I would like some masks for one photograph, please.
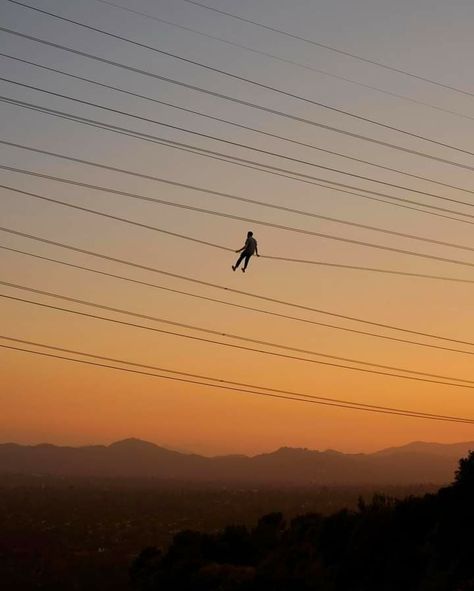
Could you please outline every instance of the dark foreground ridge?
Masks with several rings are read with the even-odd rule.
[[[282,448],[273,452],[250,457],[241,455],[208,457],[174,451],[137,439],[127,439],[107,446],[63,447],[46,444],[31,446],[12,444],[0,444],[0,474],[33,474],[68,477],[147,478],[194,483],[205,482],[219,482],[234,485],[348,486],[373,485],[401,485],[417,483],[445,484],[451,481],[459,457],[474,449],[474,442],[443,444],[418,442],[369,454],[346,454],[331,450],[321,451],[297,448]]]
[[[281,513],[272,513],[261,518],[254,529],[233,525],[216,534],[185,531],[179,533],[165,553],[154,547],[146,548],[132,564],[131,573],[133,589],[140,591],[333,591],[474,591],[474,451],[461,460],[453,484],[433,494],[396,501],[382,496],[375,496],[370,505],[360,501],[357,511],[342,510],[330,516],[311,514],[297,517],[287,524]]]

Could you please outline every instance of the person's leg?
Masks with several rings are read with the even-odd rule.
[[[240,265],[243,259],[245,258],[246,254],[243,252],[242,252],[239,257],[236,263],[233,267],[234,270],[238,268]]]
[[[243,272],[245,272],[248,265],[251,257],[253,255],[249,254],[246,254],[245,257],[245,261],[244,265],[242,269]]]

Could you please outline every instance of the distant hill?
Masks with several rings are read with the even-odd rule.
[[[193,482],[219,482],[233,484],[286,485],[347,485],[380,484],[447,483],[451,481],[459,458],[474,449],[474,442],[447,444],[416,442],[400,447],[386,449],[370,454],[346,454],[332,450],[320,451],[298,448],[281,448],[273,452],[254,456],[235,455],[211,457],[173,451],[139,439],[126,439],[107,446],[101,445],[78,447],[65,447],[48,444],[25,446],[12,443],[0,444],[0,474],[46,474],[58,476],[95,477],[155,478]]]

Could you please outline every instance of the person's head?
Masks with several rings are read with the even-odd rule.
[[[248,239],[249,238],[253,236],[253,232],[251,231],[250,230],[247,234]]]

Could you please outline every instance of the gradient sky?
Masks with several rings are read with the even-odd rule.
[[[474,439],[472,426],[351,411],[228,392],[0,350],[0,441],[71,444],[104,443],[131,436],[202,453],[255,453],[284,445],[348,451],[368,451],[413,440],[453,442]],[[0,225],[183,275],[335,312],[467,341],[474,340],[473,285],[394,276],[254,259],[246,276],[230,270],[235,255],[1,190]],[[472,151],[474,98],[460,94],[234,20],[178,0],[121,2],[125,6],[276,55],[466,115],[452,115],[258,55],[93,1],[31,0],[31,4],[145,43],[369,118]],[[106,356],[266,386],[441,414],[473,416],[472,390],[374,375],[245,352],[75,316],[0,298],[1,334]],[[159,146],[0,103],[1,138],[144,173],[352,221],[472,246],[472,226],[380,203]],[[303,0],[209,0],[208,4],[474,93],[472,70],[474,7],[470,1]],[[176,321],[341,356],[474,380],[472,356],[386,341],[239,310],[109,278],[0,250],[0,272],[3,280]],[[248,229],[254,230],[262,254],[473,278],[470,268],[433,261],[204,215],[2,171],[0,182],[239,249]],[[267,131],[461,187],[472,188],[473,172],[403,153],[197,93],[0,32],[2,52]],[[0,20],[3,26],[219,92],[472,166],[473,158],[210,72],[48,17],[0,0]],[[470,202],[468,194],[349,161],[141,100],[0,57],[4,77],[293,157]],[[284,213],[0,146],[0,163],[182,203],[341,236],[472,262],[468,252]],[[324,178],[466,212],[462,206],[253,153],[1,82],[1,95]],[[269,304],[80,255],[0,232],[0,244],[191,292],[353,328],[361,325]],[[1,286],[0,293],[50,303],[58,301]],[[89,311],[77,304],[64,306]]]

